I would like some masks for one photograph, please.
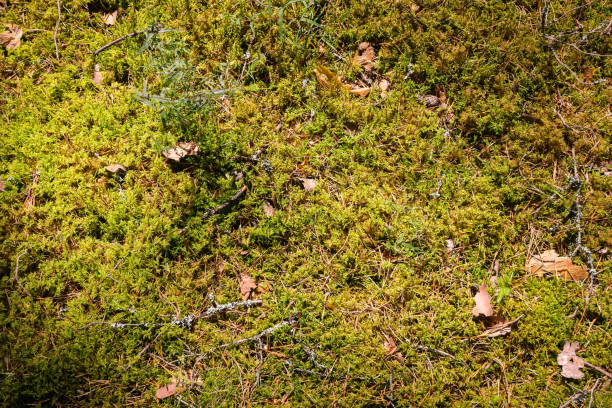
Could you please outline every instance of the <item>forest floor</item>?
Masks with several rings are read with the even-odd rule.
[[[222,0],[214,3],[191,0],[0,1],[0,142],[1,402],[2,406],[256,406],[371,407],[444,406],[531,407],[612,407],[612,261],[612,152],[612,8],[608,1],[364,0]]]

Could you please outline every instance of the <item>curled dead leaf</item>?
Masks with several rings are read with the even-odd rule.
[[[5,46],[7,50],[13,50],[19,47],[23,32],[22,28],[15,24],[9,23],[3,23],[9,30],[0,33],[0,44]]]
[[[113,12],[105,14],[102,15],[102,19],[105,25],[110,26],[114,25],[115,24],[117,20],[118,10],[113,11]]]
[[[263,206],[264,213],[267,217],[271,217],[274,216],[275,212],[275,209],[272,204],[269,200],[264,200],[262,204]]]
[[[368,95],[370,91],[370,87],[361,87],[354,85],[350,85],[348,90],[351,94],[359,96],[364,97]]]
[[[245,273],[240,275],[240,280],[239,284],[241,296],[244,302],[250,298],[257,288],[257,283],[252,277]]]
[[[156,398],[163,399],[179,393],[185,390],[182,386],[182,382],[177,382],[176,380],[172,380],[169,384],[161,387],[156,390]]]
[[[387,92],[389,90],[390,86],[390,82],[386,79],[383,78],[383,79],[378,82],[377,84],[377,88],[383,92]]]
[[[94,68],[93,78],[92,79],[95,84],[100,85],[102,84],[103,77],[101,72],[99,64],[96,64]]]
[[[106,170],[111,173],[123,173],[127,172],[127,170],[123,165],[119,164],[112,164],[104,167],[105,169]]]
[[[427,95],[423,96],[419,96],[418,98],[420,101],[424,103],[427,108],[434,108],[440,105],[441,103],[440,99],[436,96],[434,95]]]
[[[358,50],[353,58],[353,62],[358,64],[368,71],[369,71],[375,66],[374,61],[376,57],[374,48],[369,42],[363,42],[358,45]]]
[[[481,315],[488,317],[493,315],[493,310],[491,304],[491,298],[488,292],[485,283],[479,287],[479,290],[474,297],[475,305],[472,311],[473,316],[478,317]]]
[[[572,280],[576,281],[586,279],[588,276],[588,271],[586,266],[582,266],[574,265],[571,258],[559,256],[554,250],[547,250],[538,255],[535,255],[530,258],[526,264],[526,271],[540,277],[550,274],[557,277],[560,277],[566,280]]]
[[[583,377],[584,373],[579,370],[584,367],[585,361],[580,357],[576,355],[576,351],[578,350],[579,346],[578,342],[571,342],[567,340],[562,351],[558,354],[557,359],[558,364],[562,366],[562,370],[561,375],[566,378],[579,379]]]
[[[304,190],[307,192],[310,192],[314,190],[316,186],[316,180],[311,178],[300,178],[301,183],[302,182]]]
[[[166,158],[178,162],[183,158],[187,156],[194,156],[198,154],[200,150],[198,146],[194,142],[190,141],[191,142],[180,142],[174,147],[170,149],[162,151],[162,155]]]
[[[402,354],[398,349],[395,341],[392,337],[388,335],[383,333],[384,337],[384,340],[383,345],[388,354],[389,355],[393,355],[398,361],[402,363],[404,362],[404,358]]]

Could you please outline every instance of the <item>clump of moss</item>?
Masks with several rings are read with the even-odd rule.
[[[546,42],[543,36],[574,31],[577,20],[586,32],[596,29],[610,10],[604,2],[550,2],[547,23],[542,27],[542,11],[518,2],[487,4],[461,1],[405,3],[375,0],[334,3],[317,1],[271,2],[224,1],[207,5],[191,1],[88,2],[63,0],[58,62],[52,37],[57,17],[56,4],[38,0],[7,5],[5,20],[24,26],[22,45],[14,51],[0,50],[0,139],[0,198],[1,343],[5,366],[0,387],[5,406],[152,405],[156,388],[176,377],[192,381],[180,398],[197,406],[288,404],[292,406],[414,406],[480,405],[555,406],[569,399],[577,387],[590,390],[599,378],[596,371],[573,383],[560,377],[555,356],[567,338],[580,342],[586,361],[610,368],[610,258],[610,123],[606,118],[611,91],[608,82],[584,85],[612,75],[607,59]],[[526,255],[550,248],[567,255],[576,247],[575,189],[563,189],[574,175],[572,147],[581,179],[582,241],[592,250],[598,274],[592,293],[588,282],[569,282],[532,277],[523,270]],[[523,316],[507,337],[481,339],[482,325],[471,318],[472,290],[495,274],[495,260],[510,292],[494,307],[505,317]],[[239,275],[256,278],[262,306],[201,319],[192,328],[166,323],[199,313],[213,304],[239,300]],[[387,78],[392,86],[385,96],[373,89],[366,98],[322,89],[312,70],[322,64],[350,81]],[[172,166],[159,152],[180,141],[195,141],[201,153]],[[372,42],[378,55],[372,73],[351,61],[359,42]],[[294,317],[298,321],[256,341],[220,349],[214,347],[249,337]],[[593,394],[593,406],[610,406],[612,393],[601,386]],[[420,101],[426,94],[445,95],[445,107],[429,109]],[[605,40],[593,34],[589,53],[609,54]],[[211,217],[206,214],[246,187],[246,194]],[[91,53],[111,40],[143,30],[93,57]],[[385,334],[395,340],[403,362],[384,349]],[[119,180],[103,168],[110,164],[122,164],[128,170]],[[103,26],[101,14],[119,9],[114,26]],[[91,79],[96,64],[105,77],[99,86]],[[316,180],[313,191],[305,191],[302,178]],[[264,199],[276,209],[273,215],[263,212]],[[94,322],[135,324],[124,329]],[[172,397],[159,402],[170,407],[179,403]]]

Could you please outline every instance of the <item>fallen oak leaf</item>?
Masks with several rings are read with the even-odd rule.
[[[3,23],[9,30],[0,33],[0,44],[5,46],[7,50],[13,50],[19,47],[23,32],[22,28],[15,24],[9,23]]]
[[[248,300],[251,296],[257,289],[257,283],[252,277],[245,273],[240,275],[240,280],[239,284],[241,296],[243,301]]]
[[[162,151],[162,155],[166,158],[173,161],[180,162],[181,159],[187,156],[194,156],[198,154],[200,150],[198,146],[194,142],[190,141],[191,142],[179,142],[175,147]]]
[[[574,265],[571,258],[559,256],[555,250],[547,250],[538,255],[534,255],[526,264],[525,268],[528,273],[532,273],[539,277],[543,277],[548,273],[552,274],[557,277],[561,277],[566,280],[572,280],[576,281],[585,279],[589,276],[587,267],[585,266]]]
[[[493,310],[491,304],[491,298],[488,292],[485,283],[479,287],[479,290],[474,297],[475,305],[473,308],[472,313],[474,317],[478,317],[483,314],[485,317],[489,317],[493,315]]]
[[[562,370],[561,375],[566,378],[579,379],[583,377],[584,373],[579,370],[585,366],[585,361],[580,357],[576,355],[576,352],[579,347],[579,342],[571,342],[567,340],[562,351],[558,354],[557,359],[558,364],[562,366]]]

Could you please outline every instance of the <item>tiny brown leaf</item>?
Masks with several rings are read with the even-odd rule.
[[[103,13],[102,19],[105,25],[106,24],[107,26],[111,26],[115,24],[117,20],[117,18],[118,10],[116,10],[110,13],[104,14]]]
[[[487,327],[487,329],[480,335],[477,337],[495,337],[504,336],[508,334],[512,331],[512,325],[522,318],[522,315],[516,319],[509,321],[500,316],[494,315],[487,318],[485,322]]]
[[[249,299],[254,291],[257,289],[257,283],[252,277],[245,273],[240,275],[240,281],[239,283],[241,296],[243,301],[245,301]]]
[[[174,147],[168,150],[162,151],[162,155],[168,159],[178,162],[183,158],[187,156],[194,156],[198,154],[200,150],[198,146],[194,142],[190,141],[191,142],[180,142]]]
[[[96,64],[94,68],[93,78],[92,79],[95,84],[100,85],[102,84],[103,77],[99,64]]]
[[[20,43],[23,33],[23,31],[18,25],[9,23],[3,23],[9,30],[0,33],[0,44],[5,46],[7,50],[13,50],[19,47]]]
[[[303,187],[306,192],[310,192],[314,190],[316,186],[316,180],[311,178],[300,178],[301,182],[302,180]]]
[[[161,399],[163,399],[168,397],[179,393],[183,391],[184,389],[185,388],[180,386],[182,382],[179,383],[178,384],[176,380],[172,380],[172,382],[167,385],[161,387],[157,389],[156,394],[156,398]]]
[[[384,340],[383,345],[385,349],[389,355],[393,355],[397,360],[403,363],[404,359],[402,354],[398,349],[395,341],[392,337],[388,335],[383,333],[384,337]]]
[[[488,292],[485,283],[479,287],[479,291],[474,297],[475,305],[472,311],[473,316],[477,317],[481,315],[488,317],[493,315],[493,310],[491,304],[491,298]]]
[[[571,258],[559,256],[554,250],[547,250],[538,255],[535,255],[530,258],[526,264],[526,271],[540,277],[550,274],[557,277],[560,277],[566,280],[572,280],[576,281],[586,279],[588,276],[588,271],[586,266],[582,266],[574,265]]]
[[[269,200],[264,200],[262,204],[263,206],[264,214],[268,217],[273,217],[275,213],[275,209],[272,204]]]
[[[4,192],[6,191],[5,188],[5,181],[1,179],[0,180],[0,192]]]
[[[579,370],[584,367],[585,363],[583,359],[575,354],[580,345],[576,342],[570,342],[569,340],[565,342],[563,350],[558,354],[557,359],[558,364],[562,366],[562,370],[561,375],[566,378],[579,379],[583,377],[584,373]]]
[[[123,165],[119,164],[113,164],[105,166],[105,170],[106,170],[111,173],[123,173],[127,172],[127,170]]]
[[[358,50],[353,58],[353,62],[358,64],[364,67],[369,72],[374,66],[374,61],[376,57],[374,48],[367,42],[363,42],[358,45]]]

